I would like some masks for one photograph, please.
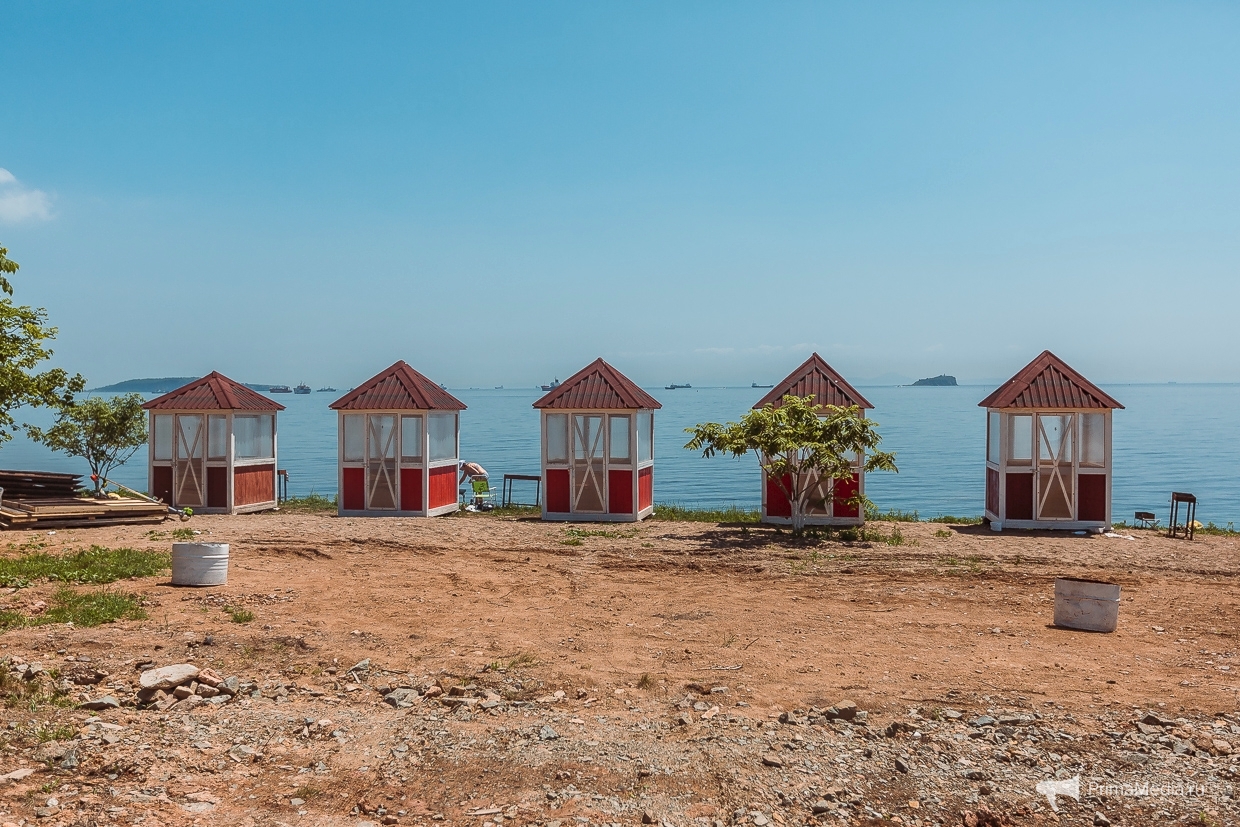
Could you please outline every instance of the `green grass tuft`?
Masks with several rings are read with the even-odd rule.
[[[302,497],[291,497],[278,504],[280,512],[305,513],[320,513],[338,511],[338,500],[336,496],[329,497],[314,492]]]
[[[685,522],[730,523],[758,523],[760,519],[760,511],[756,509],[751,510],[733,506],[721,509],[698,509],[686,507],[675,503],[655,504],[653,518],[659,520]]]
[[[49,580],[71,583],[108,584],[125,578],[153,576],[170,568],[170,555],[166,553],[123,548],[113,549],[93,545],[90,549],[63,555],[53,555],[40,551],[12,558],[0,558],[0,586],[22,588],[37,580]]]
[[[983,518],[979,516],[971,517],[960,517],[947,515],[932,518],[926,521],[932,523],[950,524],[957,525],[979,525],[983,523]]]
[[[27,621],[28,625],[38,626],[56,623],[72,623],[78,627],[93,627],[119,620],[144,620],[149,616],[141,606],[141,598],[135,594],[105,590],[79,593],[65,586],[53,595],[48,609],[41,615]]]

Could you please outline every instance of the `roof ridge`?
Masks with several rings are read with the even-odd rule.
[[[834,386],[844,400],[863,409],[871,409],[875,407],[833,367],[815,351],[808,358],[777,384],[753,406],[756,410],[768,404],[778,407],[784,396],[788,395],[799,384],[803,382],[816,371],[830,386]],[[817,404],[833,404],[828,401],[816,398]]]
[[[1047,348],[979,403],[979,407],[996,408],[1052,408],[1086,408],[1091,407],[1120,409],[1124,406]],[[1076,390],[1083,397],[1074,400],[1065,395],[1065,385]],[[1043,378],[1048,373],[1061,377],[1062,381],[1050,382]],[[1026,398],[1035,387],[1040,389],[1037,400]]]
[[[577,407],[588,408],[593,407],[638,410],[643,409],[661,409],[661,403],[613,366],[599,357],[572,375],[532,404],[534,408],[561,407],[560,402],[580,388],[595,374],[619,404],[613,404],[609,401],[592,399],[593,402],[604,401],[602,405],[564,405],[564,407]]]

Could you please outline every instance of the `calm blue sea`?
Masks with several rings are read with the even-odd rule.
[[[1114,416],[1114,518],[1131,520],[1135,510],[1153,510],[1165,521],[1171,490],[1191,491],[1199,497],[1199,520],[1240,524],[1240,441],[1237,436],[1240,384],[1165,384],[1161,385],[1109,385],[1104,388],[1127,407]],[[978,515],[983,511],[985,415],[977,404],[992,388],[962,385],[954,388],[873,387],[861,389],[877,408],[870,415],[880,423],[886,449],[896,451],[900,474],[875,474],[867,479],[867,493],[881,509],[917,510],[922,516]],[[685,428],[698,422],[735,420],[765,392],[748,388],[700,388],[671,390],[649,389],[665,405],[656,417],[655,501],[697,506],[758,506],[760,499],[756,459],[704,458],[683,449]],[[462,414],[462,458],[480,462],[497,482],[504,473],[539,473],[538,417],[531,405],[542,393],[536,389],[452,390],[470,408]],[[327,407],[337,394],[280,395],[287,409],[279,418],[279,465],[289,471],[291,494],[336,493],[336,416]],[[57,455],[20,437],[0,448],[0,467],[88,473],[82,461]],[[147,486],[144,449],[113,477],[143,491]],[[51,418],[36,410],[28,419],[41,425]]]

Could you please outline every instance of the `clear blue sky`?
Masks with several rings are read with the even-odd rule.
[[[954,373],[963,379],[1004,378],[1048,347],[1098,381],[1240,381],[1240,104],[1240,5],[1225,3],[804,3],[187,4],[0,2],[0,169],[0,241],[21,264],[18,299],[47,307],[61,329],[56,360],[98,384],[131,377],[200,374],[216,368],[243,380],[352,384],[401,357],[450,386],[529,385],[568,374],[599,354],[644,384],[775,381],[815,348],[851,378]]]

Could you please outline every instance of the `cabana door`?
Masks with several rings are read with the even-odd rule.
[[[572,416],[572,508],[573,512],[600,513],[605,511],[606,496],[605,481],[605,465],[603,431],[603,416],[594,414],[577,414]]]
[[[182,507],[201,507],[205,505],[204,493],[205,485],[204,442],[206,437],[202,415],[176,415],[174,464],[174,500],[176,505]]]
[[[395,510],[398,502],[396,475],[396,460],[397,442],[396,417],[392,415],[371,415],[367,417],[368,431],[367,493],[369,509]]]
[[[1041,520],[1074,520],[1076,511],[1075,480],[1074,466],[1076,419],[1075,414],[1039,414],[1036,418],[1036,430],[1038,449],[1036,484],[1036,519]]]

